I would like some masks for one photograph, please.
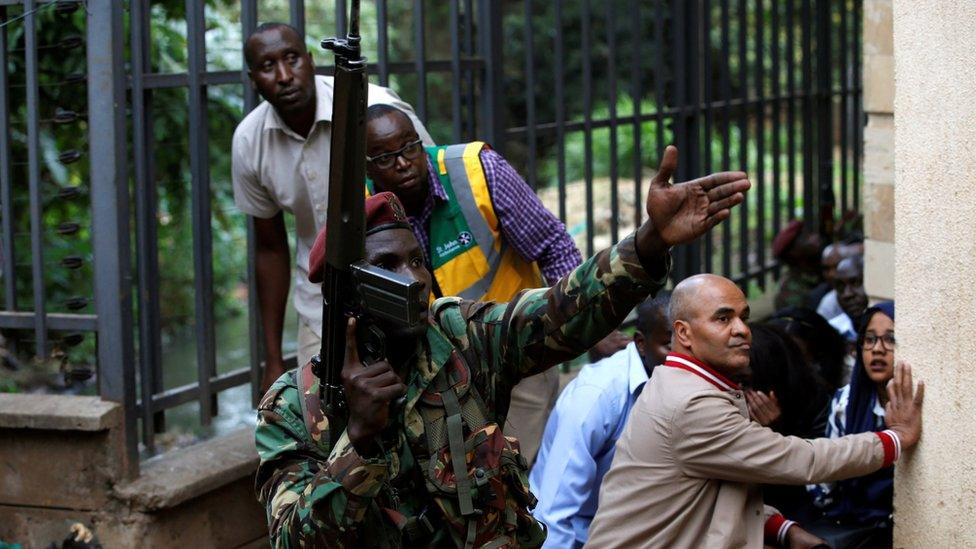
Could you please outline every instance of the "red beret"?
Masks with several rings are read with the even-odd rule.
[[[774,257],[779,258],[791,247],[803,229],[803,223],[798,220],[793,220],[774,237],[772,245],[772,249]]]
[[[398,198],[391,192],[381,192],[367,198],[365,202],[365,234],[369,235],[385,230],[399,228],[411,229],[405,210]],[[324,275],[326,234],[326,229],[324,226],[318,234],[309,254],[309,280],[314,283],[321,283]]]

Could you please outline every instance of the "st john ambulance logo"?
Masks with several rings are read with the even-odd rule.
[[[457,239],[460,245],[465,246],[473,241],[473,237],[468,231],[464,231],[459,234]]]

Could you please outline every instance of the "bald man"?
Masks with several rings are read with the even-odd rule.
[[[673,330],[672,351],[654,374],[635,403],[600,492],[598,511],[590,527],[588,547],[760,547],[764,544],[794,547],[812,547],[821,541],[764,505],[758,484],[805,484],[823,479],[840,479],[864,475],[895,463],[902,449],[911,448],[920,438],[923,384],[914,392],[910,367],[901,363],[888,390],[890,400],[885,412],[888,430],[833,439],[808,440],[782,436],[750,420],[743,392],[734,381],[749,372],[749,305],[740,289],[728,279],[712,275],[697,275],[682,282],[674,289],[669,312]]]

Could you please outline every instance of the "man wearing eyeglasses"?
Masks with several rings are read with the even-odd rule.
[[[322,301],[320,285],[308,282],[309,252],[318,231],[326,222],[331,144],[333,77],[316,75],[313,60],[299,31],[285,23],[265,23],[257,28],[245,42],[244,54],[251,83],[265,101],[248,114],[235,130],[232,143],[232,180],[236,206],[254,220],[256,247],[256,280],[266,351],[266,364],[261,386],[264,390],[285,371],[281,352],[283,321],[292,273],[288,237],[283,212],[293,213],[296,244],[296,264],[294,302],[299,317],[298,340],[298,364],[305,364],[320,348]],[[413,110],[390,89],[369,84],[368,103],[391,103],[404,111],[418,135],[427,144],[434,143]]]
[[[425,148],[406,114],[390,105],[373,105],[367,111],[367,186],[370,193],[387,191],[395,194],[403,204],[414,232],[424,252],[427,266],[433,275],[433,293],[434,297],[459,296],[466,299],[503,302],[511,300],[520,290],[553,284],[583,261],[580,254],[561,221],[548,211],[525,181],[503,157],[483,142],[477,142]],[[522,455],[531,463],[539,446],[546,419],[558,394],[558,371],[553,369],[522,381],[513,393],[506,434],[520,438]]]

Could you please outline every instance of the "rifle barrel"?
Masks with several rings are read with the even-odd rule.
[[[359,0],[351,0],[348,36],[351,38],[354,37],[359,38],[360,1]]]

